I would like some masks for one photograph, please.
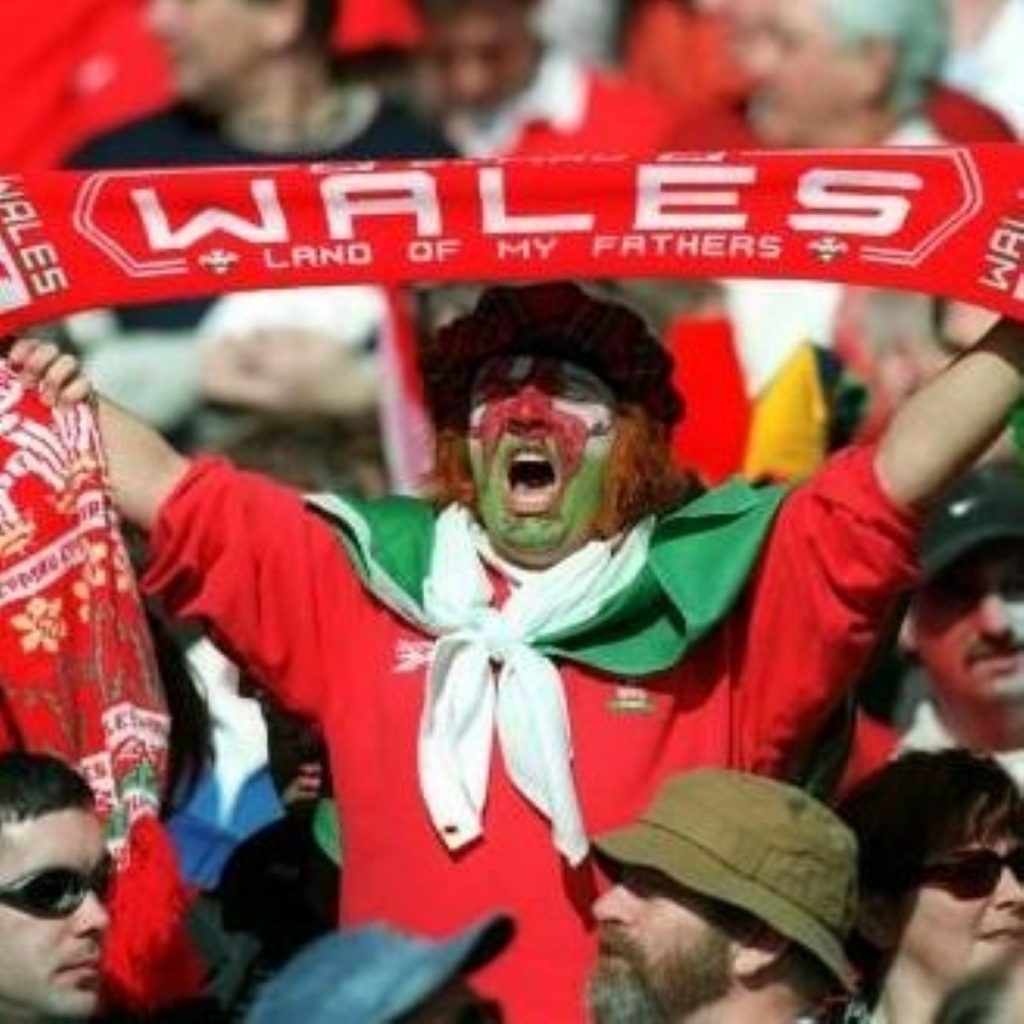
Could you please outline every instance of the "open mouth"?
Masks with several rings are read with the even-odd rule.
[[[529,516],[542,515],[552,510],[557,503],[561,491],[559,475],[556,464],[545,452],[533,450],[524,450],[516,453],[509,460],[506,472],[506,496],[509,509],[514,515]]]

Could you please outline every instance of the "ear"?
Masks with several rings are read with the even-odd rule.
[[[761,927],[740,938],[733,940],[733,973],[738,980],[751,985],[761,978],[781,961],[789,947],[789,941],[768,927]]]
[[[892,897],[886,898],[870,892],[862,892],[858,908],[856,930],[871,946],[882,952],[889,952],[897,946],[904,927],[906,917],[902,901]]]

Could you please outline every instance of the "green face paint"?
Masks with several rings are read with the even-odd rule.
[[[601,379],[575,365],[556,360],[523,357],[495,361],[484,368],[475,387],[470,429],[470,459],[478,496],[477,512],[497,552],[511,561],[531,568],[552,565],[588,542],[602,502],[606,469],[613,439],[614,398]]]

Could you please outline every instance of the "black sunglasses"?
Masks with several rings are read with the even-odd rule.
[[[69,867],[49,867],[29,875],[12,884],[0,887],[0,903],[34,917],[48,919],[57,919],[70,916],[80,907],[90,892],[96,895],[101,902],[107,898],[113,874],[113,860],[106,856],[93,870],[87,873]]]
[[[976,899],[990,896],[999,883],[1004,867],[1009,867],[1018,883],[1024,883],[1024,846],[1019,846],[1002,855],[991,849],[977,849],[962,851],[948,858],[927,864],[919,872],[918,879],[921,884],[930,884],[943,888],[960,899]]]

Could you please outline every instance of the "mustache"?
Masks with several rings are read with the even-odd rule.
[[[638,945],[631,939],[613,926],[601,925],[598,930],[598,951],[601,956],[618,957],[639,968],[644,966],[644,956]]]
[[[974,640],[966,649],[966,658],[969,664],[995,657],[1003,657],[1016,655],[1024,651],[1024,637],[1012,632],[1008,632],[1003,637],[985,637]]]

